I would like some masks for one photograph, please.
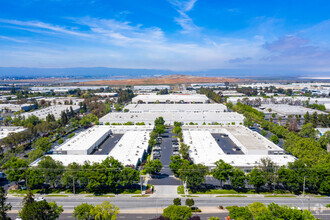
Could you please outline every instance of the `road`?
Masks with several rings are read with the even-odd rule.
[[[97,197],[85,197],[78,195],[79,196],[67,197],[58,197],[46,198],[47,201],[54,201],[58,204],[63,206],[65,212],[72,211],[74,207],[84,202],[92,204],[99,204],[106,200],[107,200],[119,207],[122,212],[122,218],[131,219],[136,219],[136,216],[140,216],[140,214],[131,215],[127,215],[135,212],[138,213],[149,213],[155,215],[161,212],[161,208],[164,208],[172,204],[174,197],[162,198],[152,197],[138,198],[126,196],[119,196],[111,198]],[[255,197],[242,197],[238,198],[232,197],[216,197],[213,195],[206,195],[208,196],[194,197],[196,206],[202,209],[208,207],[217,207],[221,205],[225,207],[234,205],[245,206],[256,201],[267,204],[274,202],[280,205],[290,205],[302,208],[308,208],[310,201],[310,209],[316,211],[322,215],[321,219],[330,219],[330,210],[319,212],[318,206],[324,207],[329,202],[329,198],[311,198],[309,202],[307,198],[282,198],[278,197],[268,198],[253,196]],[[13,211],[21,209],[21,205],[22,197],[11,197],[6,201],[11,203]],[[154,211],[145,212],[142,210],[150,210],[150,209]],[[182,202],[184,205],[184,198],[182,198]],[[147,217],[142,219],[148,219],[149,214]]]

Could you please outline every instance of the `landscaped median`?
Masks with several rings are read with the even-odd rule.
[[[238,192],[234,190],[220,189],[209,189],[204,191],[200,191],[192,192],[189,188],[188,193],[189,195],[185,196],[184,193],[184,188],[181,184],[181,186],[178,186],[177,191],[182,197],[198,197],[198,195],[216,195],[216,197],[249,197],[254,195],[257,196],[262,196],[266,198],[276,197],[280,197],[284,198],[288,197],[289,198],[294,198],[300,196],[287,192],[288,193],[281,191],[275,191],[275,194],[271,192],[262,192],[258,193],[254,190],[250,190],[242,192]],[[325,195],[317,195],[307,194],[310,196],[318,198],[319,197],[328,197]]]

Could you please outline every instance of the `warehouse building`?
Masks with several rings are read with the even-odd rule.
[[[287,117],[290,115],[298,115],[302,116],[306,114],[308,112],[310,115],[314,113],[315,112],[318,114],[326,114],[326,113],[321,111],[308,108],[302,106],[298,106],[283,104],[264,104],[259,107],[258,110],[262,111],[265,113],[270,114],[274,113],[278,115],[277,116]]]
[[[7,112],[14,112],[25,111],[29,111],[35,108],[35,105],[33,104],[0,104],[0,111]]]
[[[60,118],[61,116],[62,111],[70,110],[70,107],[72,107],[73,111],[78,112],[78,111],[80,108],[79,106],[75,105],[57,105],[55,106],[51,106],[37,110],[32,112],[28,112],[20,114],[21,117],[23,117],[27,118],[33,115],[39,118],[40,119],[44,119],[44,121],[49,114],[55,115],[54,116],[56,120]]]
[[[73,138],[65,142],[61,145],[54,149],[53,153],[55,154],[74,155],[86,155],[91,154],[94,150],[98,148],[101,143],[110,135],[111,131],[110,127],[108,126],[94,126],[82,132],[81,132]]]
[[[150,132],[153,130],[153,126],[120,126],[97,125],[99,126],[94,126],[78,134],[61,145],[55,147],[51,156],[55,160],[62,162],[64,166],[66,166],[71,163],[75,162],[82,165],[86,162],[94,163],[95,162],[101,162],[108,157],[111,156],[120,161],[123,165],[136,166],[141,162],[148,150],[150,136]],[[36,166],[41,159],[40,157],[39,159],[32,163],[31,166]]]
[[[112,112],[99,119],[100,124],[111,123],[109,124],[116,123],[123,124],[127,122],[133,122],[134,124],[138,123],[143,122],[147,124],[153,125],[156,118],[163,117],[167,125],[173,125],[175,121],[182,122],[183,124],[187,124],[192,123],[200,125],[205,124],[220,124],[229,125],[227,124],[238,125],[243,124],[244,116],[235,112],[175,112],[161,112],[148,112],[138,113],[126,112],[124,113]]]
[[[200,163],[208,166],[212,168],[215,166],[215,162],[221,159],[234,166],[246,169],[250,169],[259,164],[261,159],[267,157],[271,159],[280,166],[294,161],[294,157],[285,154],[284,150],[258,133],[251,130],[243,126],[217,126],[211,125],[212,126],[205,125],[207,126],[182,126],[184,143],[190,146],[189,153],[194,163]]]
[[[138,113],[155,112],[153,113],[162,112],[191,112],[195,113],[206,112],[225,112],[227,111],[227,107],[225,105],[221,104],[207,104],[203,105],[199,104],[129,104],[123,109],[128,109],[130,113]]]
[[[142,85],[138,86],[134,86],[134,90],[137,91],[150,91],[159,90],[163,90],[168,89],[166,90],[171,90],[171,87],[168,85]]]
[[[8,136],[11,133],[17,133],[22,132],[28,129],[23,127],[17,126],[0,126],[0,141],[4,138]]]
[[[133,104],[156,104],[160,103],[165,104],[186,103],[187,104],[194,103],[198,104],[209,103],[209,99],[204,95],[196,94],[177,94],[159,95],[155,95],[151,94],[149,95],[139,95],[133,98],[132,101]]]

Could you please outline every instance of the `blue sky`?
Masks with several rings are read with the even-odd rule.
[[[180,0],[39,0],[0,0],[0,67],[101,67],[161,69],[199,71],[214,69],[240,70],[250,72],[277,73],[305,73],[311,75],[330,75],[330,1],[324,0],[267,0]]]

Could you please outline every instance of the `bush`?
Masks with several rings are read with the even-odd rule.
[[[58,144],[61,145],[64,141],[61,137],[58,141]]]
[[[181,199],[180,198],[176,198],[174,199],[173,200],[173,204],[176,205],[181,205]]]
[[[219,205],[219,209],[223,209],[225,208],[221,205]]]
[[[72,133],[68,135],[68,138],[73,138],[71,137],[75,136],[75,133]]]
[[[330,208],[330,204],[328,204],[327,203],[326,208]]]
[[[191,210],[194,212],[200,212],[198,213],[202,212],[201,209],[200,209],[197,207],[191,207]]]

